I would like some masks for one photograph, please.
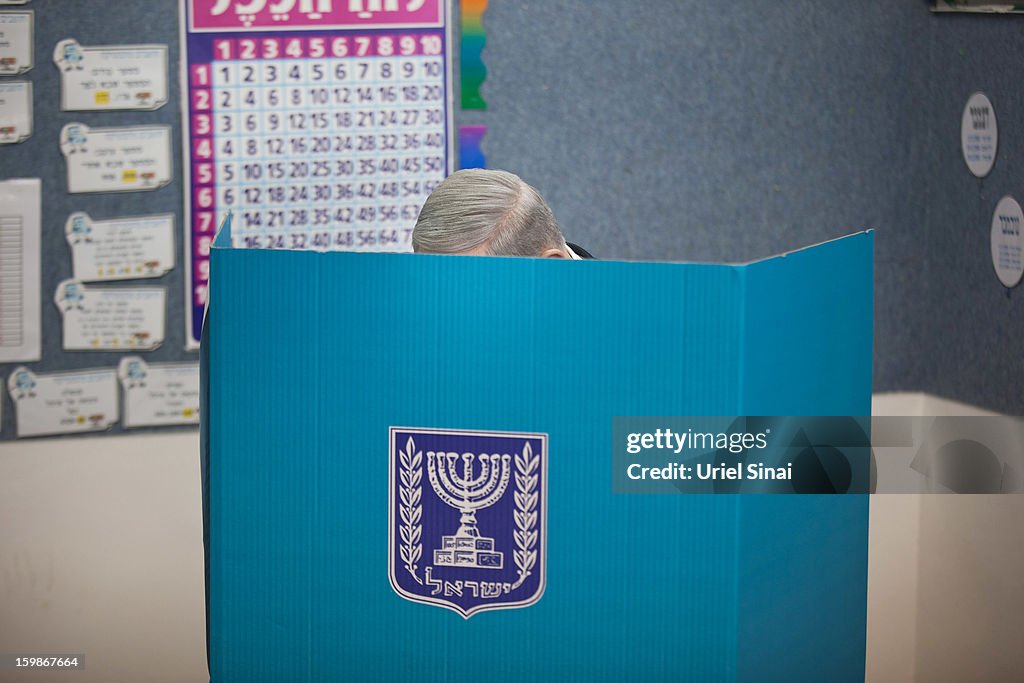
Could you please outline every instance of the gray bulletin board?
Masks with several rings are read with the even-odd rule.
[[[489,167],[516,171],[547,198],[566,235],[599,258],[745,262],[868,228],[876,229],[875,391],[924,391],[1014,414],[1024,412],[1024,286],[1007,291],[994,276],[989,250],[989,233],[994,207],[1005,193],[1024,200],[1024,88],[1013,65],[1024,59],[1024,15],[933,14],[928,0],[881,2],[846,0],[727,1],[661,0],[640,3],[560,0],[527,3],[492,0],[484,17],[488,137],[483,141]],[[970,174],[960,153],[960,121],[965,102],[975,90],[987,93],[1000,123],[999,153],[993,171],[981,181]]]
[[[0,440],[16,439],[15,408],[6,390],[6,379],[19,364],[38,374],[98,368],[115,368],[124,355],[140,355],[147,363],[198,362],[198,352],[185,350],[185,218],[183,214],[181,100],[179,73],[181,54],[179,18],[180,0],[133,0],[121,3],[104,0],[30,0],[27,5],[0,6],[0,10],[32,10],[35,14],[34,67],[17,79],[32,81],[34,96],[34,134],[21,144],[0,146],[0,179],[38,177],[43,183],[41,276],[42,352],[40,362],[0,364],[4,416]],[[71,253],[63,232],[68,215],[84,210],[94,220],[171,213],[175,214],[176,266],[161,278],[96,284],[103,287],[159,285],[166,288],[165,341],[158,349],[146,352],[70,352],[62,350],[62,318],[52,299],[58,283],[72,276]],[[164,106],[154,111],[61,112],[59,71],[53,62],[54,45],[70,37],[84,46],[135,44],[161,44],[169,47],[169,99]],[[63,125],[78,121],[92,128],[140,125],[169,125],[173,133],[173,182],[155,191],[99,194],[68,194],[65,162],[58,143]],[[480,121],[481,112],[461,112],[455,107],[456,121]],[[122,421],[106,431],[91,434],[122,433],[125,407],[121,405]],[[453,102],[459,103],[458,77],[453,82]],[[454,45],[458,45],[458,21],[453,22]],[[458,2],[453,3],[453,16],[458,16]],[[195,427],[173,427],[164,429],[191,429]],[[455,74],[459,68],[455,50]]]
[[[161,278],[112,283],[108,286],[160,285],[167,288],[166,336],[163,344],[151,352],[138,353],[149,363],[198,362],[198,353],[185,352],[183,311],[183,247],[181,237],[182,192],[180,166],[180,128],[178,66],[178,7],[175,0],[116,2],[100,0],[32,0],[24,5],[0,7],[5,10],[31,9],[35,15],[34,67],[17,78],[32,81],[34,100],[34,129],[32,137],[20,144],[0,146],[0,178],[38,177],[42,180],[41,291],[42,354],[39,362],[23,364],[37,374],[101,367],[115,368],[123,354],[114,352],[67,352],[62,350],[62,319],[52,297],[59,282],[72,276],[71,252],[64,234],[65,220],[74,211],[86,211],[94,220],[165,213],[176,214],[176,267]],[[53,61],[54,46],[64,38],[74,38],[83,45],[164,44],[169,48],[169,102],[156,111],[61,112],[59,72]],[[75,120],[96,127],[162,124],[172,126],[174,178],[171,184],[154,191],[101,194],[68,194],[64,159],[58,146],[61,127]],[[3,380],[3,422],[0,440],[16,438],[14,406],[6,390],[7,377],[20,363],[0,364],[0,376]],[[121,431],[120,423],[112,428],[113,433]]]
[[[992,272],[987,237],[993,209],[1004,193],[1024,199],[1023,89],[1012,65],[1024,58],[1024,17],[931,13],[927,0],[876,3],[827,0],[709,2],[705,0],[656,0],[646,3],[491,0],[485,16],[486,112],[459,112],[455,123],[485,123],[489,129],[483,144],[488,166],[517,172],[547,197],[568,238],[602,258],[744,262],[869,227],[876,229],[875,390],[926,391],[1012,413],[1024,412],[1024,364],[1019,360],[1024,307],[1021,289],[1005,290]],[[177,1],[32,0],[27,6],[36,12],[36,66],[26,75],[35,88],[35,133],[20,145],[0,147],[0,177],[43,178],[43,358],[29,367],[42,373],[117,363],[118,354],[61,352],[59,312],[50,301],[56,284],[70,275],[70,258],[62,227],[69,212],[83,209],[95,218],[175,212],[181,222],[180,157],[174,158],[176,182],[155,192],[68,196],[56,136],[73,118],[92,126],[150,123],[170,124],[180,145]],[[171,101],[157,112],[62,113],[51,51],[66,36],[85,44],[164,43],[170,47]],[[970,175],[960,155],[959,126],[964,103],[975,90],[989,94],[1000,122],[1000,151],[991,175],[980,180]],[[169,294],[166,344],[145,356],[149,362],[190,361],[197,355],[184,352],[182,245],[179,240],[179,267],[159,280]],[[2,439],[13,438],[12,404],[5,393]]]

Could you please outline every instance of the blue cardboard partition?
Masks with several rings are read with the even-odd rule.
[[[208,654],[212,681],[642,681],[864,680],[868,496],[613,495],[610,468],[613,415],[867,415],[870,411],[872,334],[872,233],[862,233],[749,265],[721,265],[234,250],[224,229],[212,251],[210,302],[205,328],[204,493],[207,556]],[[495,454],[487,463],[460,459],[465,449]]]

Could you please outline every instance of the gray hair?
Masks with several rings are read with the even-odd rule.
[[[417,252],[451,254],[483,248],[487,254],[499,256],[539,256],[548,248],[566,249],[565,240],[549,207],[538,191],[514,174],[496,170],[468,169],[455,172],[436,187],[423,206],[412,235],[413,248]]]

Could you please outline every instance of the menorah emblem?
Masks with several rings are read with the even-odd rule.
[[[438,566],[496,569],[503,569],[503,553],[495,551],[494,538],[482,536],[477,526],[476,512],[491,506],[501,499],[507,489],[511,471],[509,455],[464,453],[427,451],[428,478],[434,491],[443,502],[461,512],[460,525],[455,535],[442,535],[442,544],[434,553],[434,564]],[[474,460],[480,460],[480,473],[474,477]],[[462,462],[462,474],[457,473],[460,458]]]
[[[483,610],[523,608],[538,602],[546,584],[547,434],[535,433],[482,431],[430,428],[390,427],[388,578],[397,594],[410,601],[445,607],[467,618]]]

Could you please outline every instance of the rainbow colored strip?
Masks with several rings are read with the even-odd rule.
[[[486,33],[482,23],[483,16],[487,8],[488,0],[461,0],[461,45],[460,49],[461,75],[461,106],[463,110],[486,110],[486,103],[479,90],[487,76],[487,71],[482,59],[482,52],[486,39]]]
[[[464,125],[459,127],[458,133],[459,149],[459,169],[478,168],[486,168],[486,159],[481,147],[482,140],[487,131],[486,125]]]

